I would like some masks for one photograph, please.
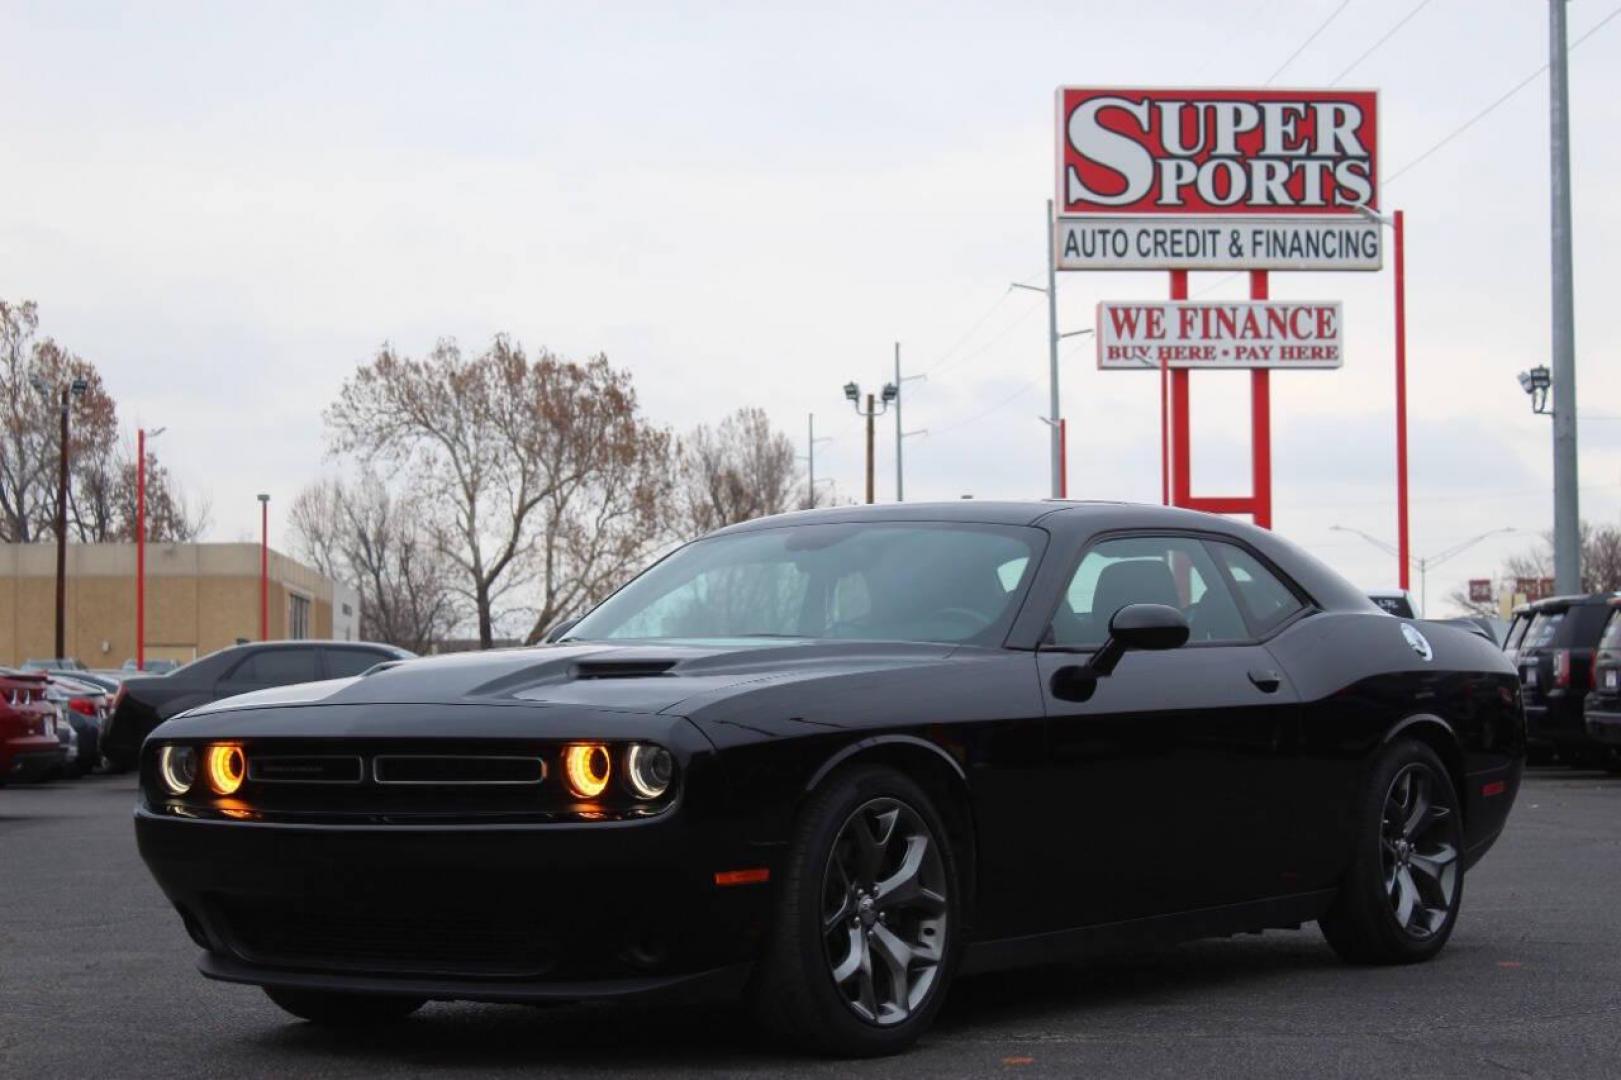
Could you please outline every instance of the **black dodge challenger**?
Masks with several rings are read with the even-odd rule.
[[[1498,837],[1519,786],[1526,738],[1517,673],[1486,640],[1455,628],[1386,616],[1336,573],[1274,534],[1218,517],[1165,508],[1106,504],[968,502],[808,511],[731,527],[678,549],[541,647],[397,662],[356,677],[250,694],[199,708],[162,724],[141,748],[140,851],[199,947],[204,976],[259,985],[288,1012],[318,1023],[353,1024],[400,1018],[430,999],[525,1002],[742,992],[768,1026],[824,1053],[871,1054],[901,1050],[930,1025],[956,973],[1076,957],[1104,948],[1318,923],[1333,948],[1354,963],[1405,963],[1435,956],[1455,928],[1466,871]]]

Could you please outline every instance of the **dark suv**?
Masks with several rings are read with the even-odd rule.
[[[356,676],[380,662],[412,658],[412,653],[391,645],[361,642],[311,641],[261,642],[225,648],[179,668],[166,675],[129,678],[122,683],[115,696],[110,716],[101,737],[101,752],[110,768],[121,771],[134,767],[142,741],[159,724],[182,711],[226,697],[277,686]]]
[[[1529,605],[1530,618],[1515,659],[1521,674],[1527,720],[1528,747],[1532,752],[1554,750],[1569,764],[1588,764],[1602,756],[1603,747],[1589,735],[1583,719],[1584,701],[1592,684],[1593,663],[1605,625],[1614,609],[1614,595],[1600,594],[1548,598]]]
[[[1592,689],[1586,698],[1584,719],[1588,735],[1605,749],[1605,765],[1613,772],[1621,772],[1621,602],[1614,604],[1602,632],[1592,669]]]

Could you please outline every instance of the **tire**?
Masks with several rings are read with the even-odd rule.
[[[342,1028],[356,1028],[376,1026],[402,1020],[425,1004],[425,999],[415,997],[264,987],[264,992],[279,1007],[294,1016],[319,1026]]]
[[[1415,740],[1401,740],[1388,747],[1377,761],[1357,809],[1355,848],[1347,874],[1329,911],[1318,922],[1331,947],[1347,962],[1361,964],[1402,964],[1429,960],[1443,948],[1455,926],[1463,891],[1463,835],[1460,802],[1444,764],[1432,748]]]
[[[909,1047],[930,1026],[944,999],[958,958],[962,913],[959,863],[943,819],[923,789],[903,774],[887,768],[856,766],[836,774],[812,797],[799,816],[777,895],[774,924],[749,992],[757,1019],[770,1031],[805,1050],[830,1056],[868,1057],[897,1053]]]

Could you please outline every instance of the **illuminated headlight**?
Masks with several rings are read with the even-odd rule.
[[[668,790],[673,778],[675,766],[673,755],[663,747],[646,744],[635,744],[630,747],[626,756],[626,778],[631,789],[637,797],[646,800],[656,799]]]
[[[568,745],[564,753],[565,771],[569,788],[576,797],[584,799],[594,799],[601,795],[608,785],[612,760],[605,745],[598,743]]]
[[[167,745],[161,748],[159,755],[159,772],[166,789],[173,795],[182,795],[189,791],[195,782],[197,770],[197,753],[192,747],[186,746]]]
[[[232,795],[240,788],[245,776],[245,759],[240,747],[233,744],[214,744],[207,748],[207,773],[209,784],[216,794],[224,796]]]

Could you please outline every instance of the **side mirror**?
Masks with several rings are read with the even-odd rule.
[[[1097,679],[1110,675],[1127,650],[1157,651],[1178,648],[1187,642],[1190,631],[1185,615],[1179,610],[1166,605],[1134,604],[1119,609],[1111,619],[1109,637],[1085,665],[1066,665],[1054,672],[1049,685],[1053,695],[1061,700],[1085,702],[1095,693]]]
[[[548,644],[555,643],[564,636],[579,622],[579,618],[571,618],[558,622],[546,631],[542,638],[542,643]]]

